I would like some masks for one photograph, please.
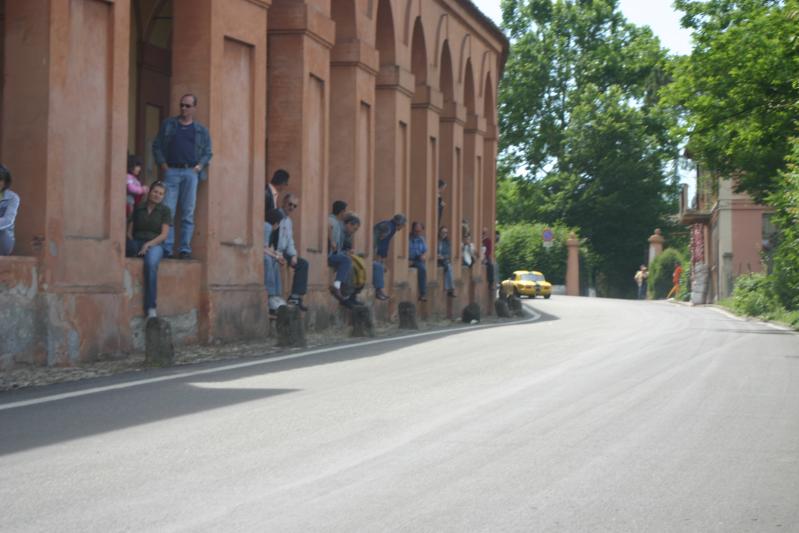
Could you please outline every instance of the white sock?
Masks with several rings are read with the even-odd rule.
[[[334,286],[336,289],[340,289],[342,284],[342,282],[337,280],[337,281],[334,282]]]

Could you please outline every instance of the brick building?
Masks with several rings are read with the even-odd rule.
[[[16,361],[61,365],[133,349],[142,342],[141,261],[124,257],[125,221],[124,171],[127,152],[144,156],[147,183],[158,177],[149,147],[163,118],[177,114],[178,97],[189,91],[199,96],[197,119],[209,127],[215,151],[208,178],[199,187],[193,261],[164,260],[159,273],[159,313],[170,318],[180,343],[223,341],[264,336],[267,328],[262,259],[263,192],[266,179],[279,167],[291,172],[289,191],[300,195],[302,207],[294,216],[298,249],[311,265],[309,327],[324,327],[339,313],[326,290],[330,277],[325,255],[326,215],[333,200],[345,199],[364,221],[355,250],[371,260],[371,224],[399,212],[426,223],[428,245],[435,250],[436,180],[446,179],[444,223],[454,229],[466,218],[478,237],[483,226],[494,232],[497,135],[496,93],[509,43],[499,30],[467,0],[0,0],[0,67],[3,77],[0,111],[0,160],[11,169],[20,198],[15,256],[0,258],[0,367]],[[407,269],[407,230],[396,237],[389,262],[390,303],[374,304],[377,317],[390,318],[399,299],[414,298],[415,275]],[[490,298],[481,267],[471,271],[456,269],[458,297],[452,309],[477,300],[488,313]],[[448,312],[433,252],[427,260],[432,297],[421,312],[438,315]]]

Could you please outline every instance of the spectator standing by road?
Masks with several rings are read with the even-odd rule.
[[[20,202],[19,196],[14,192],[10,188],[12,181],[12,176],[9,170],[4,166],[0,164],[0,256],[12,255],[15,243],[15,222]]]
[[[673,282],[673,286],[669,293],[667,294],[666,299],[668,299],[674,296],[676,297],[680,289],[680,285],[681,277],[683,270],[681,264],[677,263],[673,272],[672,278]]]
[[[154,159],[164,172],[164,181],[167,191],[164,203],[175,217],[178,207],[181,219],[181,241],[179,247],[179,258],[184,259],[191,259],[191,242],[194,231],[194,219],[198,182],[207,179],[207,167],[212,157],[210,135],[208,129],[193,118],[198,102],[194,94],[185,94],[180,101],[180,116],[167,118],[162,124],[152,147]],[[174,224],[164,244],[166,256],[171,256],[173,252],[174,236]]]
[[[648,270],[646,266],[642,264],[639,269],[636,273],[634,277],[636,283],[638,288],[638,299],[646,299],[647,289]]]
[[[486,277],[488,286],[490,290],[495,290],[494,281],[493,245],[487,228],[484,227],[482,231],[482,243],[483,261],[486,267]]]

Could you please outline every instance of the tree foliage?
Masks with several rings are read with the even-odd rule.
[[[498,219],[504,223],[539,221],[577,227],[594,252],[611,296],[629,292],[629,275],[645,257],[646,240],[655,227],[669,226],[665,218],[676,210],[676,184],[665,163],[675,158],[677,148],[668,131],[676,125],[671,111],[658,105],[658,90],[667,82],[668,56],[648,28],[639,28],[627,22],[618,10],[617,0],[502,0],[503,21],[513,43],[500,90],[500,119],[503,133],[500,160],[501,180],[498,199]]]
[[[790,310],[799,310],[799,138],[794,138],[792,144],[792,152],[787,159],[787,165],[785,170],[781,172],[776,184],[775,190],[769,198],[769,203],[777,209],[773,219],[781,230],[778,243],[774,255],[774,267],[775,291],[784,306]]]
[[[550,228],[554,236],[552,245],[549,249],[544,246],[543,239],[543,233],[547,225],[540,223],[535,224],[516,224],[500,227],[501,239],[497,245],[496,256],[501,280],[507,278],[516,270],[536,270],[542,272],[551,283],[560,285],[565,283],[568,250],[566,243],[571,230],[564,226],[558,225]]]
[[[789,139],[799,133],[795,105],[799,97],[799,0],[675,0],[675,6],[684,12],[683,25],[693,31],[694,47],[691,55],[675,62],[672,73],[674,81],[664,92],[664,101],[669,106],[676,106],[683,112],[685,120],[680,132],[689,138],[689,150],[692,156],[710,169],[724,176],[737,178],[738,187],[762,202],[776,187],[778,173],[785,167],[785,158],[790,150]]]

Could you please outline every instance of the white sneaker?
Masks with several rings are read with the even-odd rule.
[[[156,318],[157,316],[156,308],[151,308],[147,310],[147,318]]]

